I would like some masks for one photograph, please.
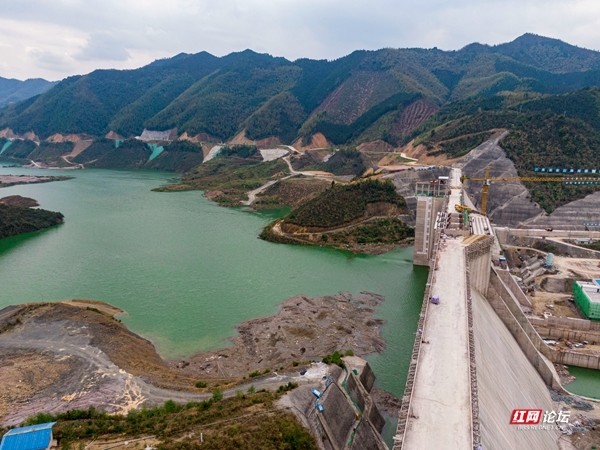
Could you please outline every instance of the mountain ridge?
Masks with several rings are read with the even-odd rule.
[[[57,82],[52,82],[39,78],[32,78],[21,81],[16,79],[0,77],[0,107],[13,103],[19,102],[40,94],[46,91],[55,85]]]
[[[397,141],[405,136],[394,132],[394,122],[410,104],[404,102],[406,96],[418,95],[439,106],[477,96],[489,97],[504,91],[522,91],[546,94],[564,92],[590,86],[600,86],[600,53],[570,45],[559,40],[528,33],[508,43],[492,46],[475,43],[458,50],[446,51],[436,49],[400,49],[358,50],[335,60],[288,59],[255,52],[249,49],[219,57],[203,52],[193,54],[181,53],[132,70],[97,70],[88,74],[66,78],[46,92],[0,110],[0,128],[12,128],[18,133],[33,131],[44,138],[55,133],[83,133],[102,136],[111,130],[128,137],[140,134],[143,128],[156,129],[175,128],[190,135],[205,134],[225,142],[246,129],[252,137],[277,137],[281,142],[291,143],[298,138],[309,140],[314,133],[334,128],[334,136],[325,136],[336,145],[361,141],[361,133],[340,132],[340,126],[369,128],[368,136]]]

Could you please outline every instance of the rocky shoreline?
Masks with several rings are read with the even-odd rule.
[[[292,297],[282,303],[277,314],[244,322],[237,327],[239,333],[232,340],[233,345],[217,351],[201,352],[189,358],[175,362],[174,366],[187,374],[202,377],[243,377],[255,372],[268,373],[273,371],[306,365],[312,361],[320,361],[324,356],[337,351],[351,351],[359,357],[384,350],[385,345],[379,331],[384,321],[376,317],[375,312],[378,305],[383,301],[383,297],[376,294],[364,292],[356,295],[348,293],[312,298],[301,296]]]
[[[151,342],[129,331],[115,316],[120,310],[102,302],[82,301],[30,304],[7,307],[0,311],[0,398],[0,424],[13,425],[40,411],[60,412],[72,409],[84,409],[92,406],[112,412],[123,412],[145,405],[161,404],[168,399],[185,402],[209,398],[216,385],[227,394],[235,395],[235,391],[251,384],[257,388],[277,389],[284,379],[303,380],[302,372],[324,356],[337,350],[352,350],[358,357],[383,350],[385,345],[379,333],[383,321],[375,316],[377,306],[384,300],[381,296],[369,293],[358,294],[340,293],[333,296],[310,298],[302,296],[293,297],[283,302],[278,313],[272,316],[255,319],[240,324],[232,346],[218,351],[202,352],[184,360],[166,362],[159,356]]]
[[[0,188],[23,184],[27,184],[44,183],[56,181],[63,181],[68,180],[74,178],[67,176],[41,176],[19,175],[0,175]]]

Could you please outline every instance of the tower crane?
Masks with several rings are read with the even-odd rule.
[[[482,187],[480,213],[487,216],[487,202],[490,186],[492,183],[503,182],[551,182],[574,183],[600,183],[600,177],[580,176],[566,175],[568,176],[556,176],[552,175],[548,176],[519,176],[497,177],[490,177],[490,168],[488,165],[486,168],[484,177],[472,177],[464,175],[461,177],[461,181],[464,185],[467,180],[483,182]]]

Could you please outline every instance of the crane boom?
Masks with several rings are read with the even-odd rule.
[[[481,198],[481,214],[487,215],[487,203],[490,185],[495,182],[557,182],[577,184],[600,183],[600,177],[580,176],[574,176],[570,175],[564,176],[520,176],[498,177],[490,177],[490,167],[487,165],[484,177],[471,177],[464,175],[461,178],[461,182],[464,183],[468,180],[483,182]]]

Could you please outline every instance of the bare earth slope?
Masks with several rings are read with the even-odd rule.
[[[491,184],[488,199],[488,214],[491,221],[499,225],[511,225],[515,226],[519,223],[545,213],[538,205],[529,200],[529,193],[523,184],[519,182],[504,182]],[[504,135],[499,135],[485,142],[466,155],[461,162],[463,174],[472,177],[484,177],[486,166],[490,165],[490,173],[492,177],[511,177],[518,176],[516,169],[512,161],[506,157],[504,150],[499,146],[499,142]],[[481,182],[467,182],[467,192],[477,208],[481,207]]]
[[[549,215],[538,205],[530,199],[529,190],[520,182],[499,182],[491,184],[488,199],[488,214],[492,222],[496,224],[515,227],[520,226],[531,228],[582,229],[584,223],[600,223],[600,192],[596,192],[585,197],[558,208]],[[513,177],[518,176],[516,169],[512,161],[507,158],[499,143],[505,134],[496,136],[480,145],[463,158],[461,162],[463,174],[472,177],[484,177],[486,168],[489,164],[491,177]],[[466,190],[476,207],[480,207],[482,182],[468,181]]]
[[[275,389],[289,381],[300,384],[312,382],[308,374],[301,376],[292,362],[299,361],[308,364],[312,358],[319,359],[337,349],[352,349],[360,356],[382,350],[384,345],[380,335],[381,320],[374,318],[375,307],[383,300],[379,295],[364,293],[359,295],[343,294],[316,298],[294,297],[283,303],[278,315],[252,320],[241,324],[233,346],[216,352],[208,352],[196,355],[190,361],[167,364],[157,353],[152,343],[131,332],[112,316],[120,311],[101,302],[82,301],[32,304],[7,307],[0,312],[0,426],[18,424],[28,417],[42,411],[56,413],[72,409],[85,409],[92,406],[112,412],[124,412],[145,405],[161,404],[168,400],[187,402],[211,398],[211,389],[218,383],[225,396],[234,396],[239,389],[246,390],[250,384],[238,385],[250,371],[269,369],[273,372],[283,367],[292,370],[287,374],[274,374],[250,381],[257,389]],[[207,388],[193,387],[200,378],[206,380]]]

